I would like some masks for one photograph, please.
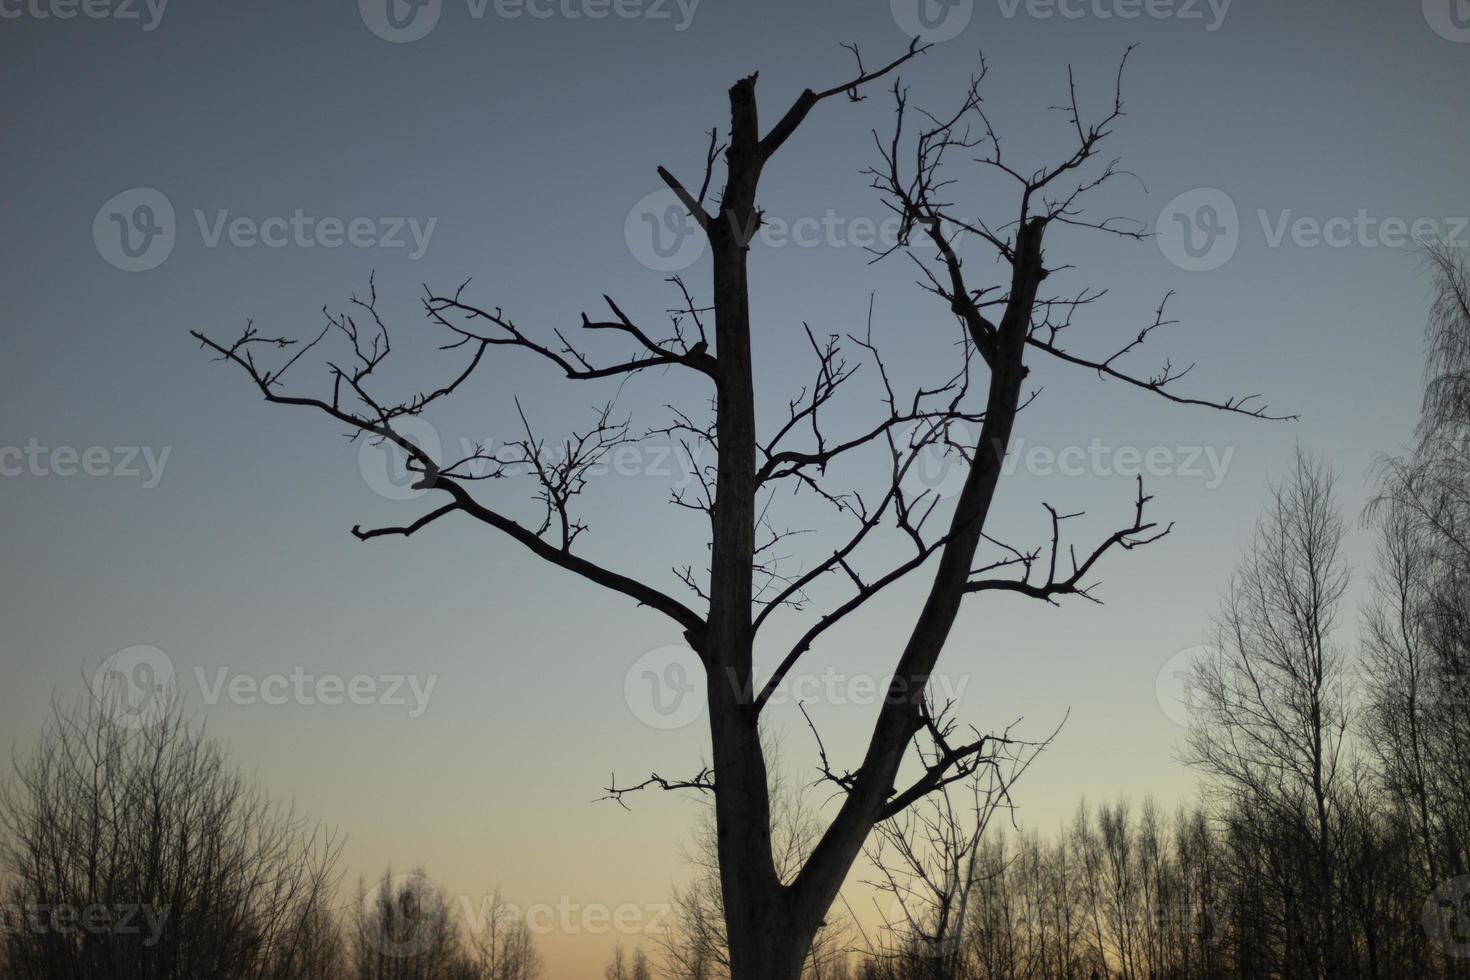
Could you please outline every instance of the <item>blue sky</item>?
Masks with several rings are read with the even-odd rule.
[[[0,740],[24,748],[55,698],[75,698],[110,655],[141,645],[164,651],[196,708],[262,783],[350,836],[350,873],[419,862],[462,893],[502,886],[516,902],[661,903],[696,809],[668,795],[637,799],[632,814],[594,800],[609,775],[696,770],[705,742],[699,724],[668,732],[644,725],[624,694],[629,668],[680,637],[654,615],[567,577],[480,526],[445,521],[408,540],[354,541],[352,525],[412,520],[427,507],[382,476],[383,460],[324,420],[262,403],[238,374],[208,360],[187,331],[230,338],[252,319],[265,335],[311,335],[374,275],[399,362],[386,380],[405,393],[453,370],[417,307],[423,283],[444,291],[474,277],[468,294],[544,337],[612,297],[642,323],[658,324],[677,299],[639,235],[660,164],[697,181],[709,127],[725,125],[727,85],[755,69],[767,124],[803,89],[845,80],[853,41],[873,63],[902,49],[913,7],[884,2],[443,3],[424,37],[396,41],[371,3],[115,4],[0,0],[0,79],[4,84],[4,357],[0,359],[0,504],[6,517]],[[1275,424],[1175,406],[1062,365],[1040,364],[1017,437],[1040,452],[1007,479],[992,528],[1018,540],[1045,540],[1043,500],[1088,514],[1076,526],[1083,542],[1130,515],[1133,459],[1156,449],[1155,514],[1178,523],[1165,542],[1106,562],[1097,606],[987,597],[968,608],[941,663],[968,722],[1048,732],[1069,708],[1068,726],[1023,785],[1021,821],[1052,827],[1084,796],[1183,798],[1191,782],[1172,757],[1179,730],[1158,701],[1157,678],[1175,653],[1199,643],[1240,544],[1297,442],[1332,460],[1355,521],[1375,456],[1407,441],[1417,412],[1429,278],[1400,225],[1466,241],[1470,43],[1450,3],[975,1],[928,9],[943,41],[901,73],[916,105],[950,106],[985,51],[985,101],[1014,159],[1039,166],[1065,146],[1066,67],[1073,66],[1084,106],[1105,110],[1122,50],[1139,41],[1124,81],[1127,110],[1105,150],[1140,178],[1118,183],[1096,207],[1161,227],[1158,242],[1058,233],[1048,247],[1069,285],[1110,289],[1075,331],[1078,350],[1106,354],[1139,330],[1167,291],[1177,325],[1149,340],[1137,370],[1198,361],[1185,386],[1204,394],[1257,392],[1301,421]],[[758,240],[751,258],[758,390],[772,423],[812,370],[802,322],[819,334],[862,330],[872,296],[875,334],[905,384],[945,371],[954,327],[901,257],[871,265],[861,245],[886,214],[861,171],[876,162],[871,133],[891,125],[891,101],[877,88],[861,103],[825,102],[765,174],[761,204],[787,233]],[[571,387],[537,362],[498,356],[427,429],[446,446],[515,437],[513,396],[545,435],[559,437],[612,395],[646,427],[669,401],[697,409],[706,393],[678,375],[649,375],[623,389]],[[652,449],[593,482],[585,498],[586,552],[676,590],[670,567],[703,560],[698,520],[666,503],[678,466]],[[248,684],[288,675],[434,678],[426,703],[329,703],[204,696],[224,673]],[[917,581],[814,650],[807,672],[881,677],[910,623]],[[552,977],[584,974],[613,941],[584,927],[546,938]],[[854,765],[872,709],[840,698],[819,708],[827,744]],[[793,773],[811,774],[811,743],[794,703],[773,714]],[[1001,216],[1013,203],[995,184],[959,167],[961,210]],[[114,214],[137,236],[167,224],[165,245],[129,272]],[[1071,446],[1105,461],[1075,474],[1044,460]],[[769,664],[802,622],[773,616]],[[681,268],[697,298],[707,298],[708,257]],[[800,500],[781,502],[796,524],[818,513]],[[1197,222],[1184,257],[1176,214]],[[1366,563],[1371,535],[1356,531],[1351,554]],[[297,383],[320,384],[324,372],[303,363]]]

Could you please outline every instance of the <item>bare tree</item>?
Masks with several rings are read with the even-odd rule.
[[[1263,417],[1252,397],[1214,400],[1180,394],[1177,383],[1189,371],[1167,361],[1154,373],[1136,373],[1127,366],[1140,346],[1168,323],[1163,302],[1117,349],[1089,355],[1070,345],[1075,325],[1106,291],[1088,288],[1052,296],[1042,286],[1066,264],[1047,261],[1042,239],[1056,226],[1130,239],[1146,238],[1146,228],[1084,213],[1087,195],[1125,173],[1097,156],[1123,111],[1120,78],[1091,122],[1069,75],[1061,116],[1072,145],[1051,164],[1024,167],[1007,151],[981,104],[982,67],[953,110],[939,115],[909,109],[907,91],[894,82],[895,123],[889,138],[879,138],[872,183],[902,223],[897,252],[922,242],[938,259],[918,265],[941,317],[957,320],[957,353],[933,383],[903,396],[891,384],[872,331],[847,339],[872,366],[886,412],[844,434],[832,432],[834,405],[856,372],[838,337],[812,338],[816,379],[771,431],[758,426],[747,256],[763,217],[756,196],[767,167],[815,109],[841,97],[860,102],[870,86],[928,50],[917,38],[901,55],[875,69],[858,62],[854,75],[828,89],[803,91],[764,133],[758,115],[754,73],[730,87],[726,142],[712,130],[698,187],[658,169],[709,242],[713,266],[710,306],[699,306],[682,284],[670,335],[662,339],[609,297],[605,316],[582,318],[584,335],[618,338],[633,351],[609,358],[571,341],[563,331],[527,331],[505,310],[473,301],[464,287],[425,295],[423,312],[465,362],[445,383],[402,399],[382,394],[380,369],[392,349],[374,290],[304,344],[262,334],[250,323],[234,341],[193,334],[215,356],[241,369],[268,402],[316,411],[355,435],[396,447],[421,487],[444,496],[442,505],[402,525],[353,530],[359,539],[411,534],[450,516],[466,517],[507,536],[540,558],[634,601],[678,624],[705,668],[713,765],[698,777],[637,783],[714,793],[724,914],[734,980],[792,980],[871,829],[943,785],[968,777],[986,743],[950,744],[927,713],[921,698],[965,599],[981,592],[1006,591],[1049,601],[1091,593],[1092,577],[1105,553],[1145,545],[1168,532],[1146,517],[1142,486],[1122,527],[1092,548],[1073,549],[1061,539],[1068,515],[1051,510],[1051,544],[1033,549],[1000,542],[985,530],[1033,356],[1076,368],[1170,401]],[[678,577],[698,598],[694,606],[583,553],[577,504],[592,468],[617,446],[639,437],[608,408],[554,453],[522,415],[520,439],[500,454],[480,448],[457,460],[436,460],[402,424],[452,397],[490,353],[502,348],[523,353],[575,381],[617,385],[655,369],[686,371],[710,385],[709,413],[676,409],[672,424],[650,430],[694,448],[712,444],[717,462],[677,504],[707,515],[710,540]],[[759,722],[772,693],[817,641],[884,590],[927,565],[931,583],[893,670],[893,682],[856,768],[823,772],[842,793],[841,805],[794,880],[782,881],[772,853],[771,810]],[[849,526],[826,556],[799,574],[782,570],[770,544],[785,534],[767,516],[778,489],[809,492]],[[808,587],[836,580],[847,590],[757,682],[757,636],[774,615],[798,612]],[[952,205],[961,190],[942,168],[947,158],[960,157],[1013,187],[1014,197],[1001,213],[971,218]],[[937,448],[955,452],[966,472],[961,490],[946,509],[932,492],[911,493],[903,478],[919,455]],[[476,493],[476,482],[529,473],[540,515],[524,523]],[[331,334],[346,339],[347,358],[331,361],[325,394],[292,392],[284,381]],[[884,478],[876,497],[831,485],[833,464],[867,454],[881,459]],[[930,762],[901,784],[899,770],[915,733],[934,738]],[[955,248],[961,233],[996,262],[965,262]],[[879,528],[895,533],[908,551],[897,559]],[[286,351],[277,366],[256,359],[269,349]],[[723,160],[723,191],[711,195]]]
[[[480,980],[480,975],[465,946],[463,934],[442,889],[420,870],[395,876],[389,868],[370,889],[360,879],[353,919],[353,975],[356,980]]]
[[[1434,276],[1435,294],[1427,332],[1428,350],[1424,404],[1418,432],[1418,453],[1421,460],[1441,460],[1445,465],[1464,464],[1463,455],[1470,432],[1470,342],[1470,262],[1460,250],[1443,243],[1429,246],[1426,252]]]
[[[675,889],[672,898],[674,918],[671,931],[659,937],[664,973],[668,980],[725,980],[729,975],[729,955],[721,905],[717,859],[711,857],[693,857],[696,873],[688,883]]]
[[[867,854],[880,876],[875,883],[880,895],[890,896],[893,905],[883,913],[885,928],[891,938],[887,955],[915,962],[915,974],[929,980],[956,980],[962,976],[967,955],[966,933],[971,921],[971,900],[980,882],[983,867],[981,841],[995,813],[1011,808],[1011,790],[1052,738],[1032,745],[1011,736],[1009,728],[1003,735],[989,739],[988,749],[974,757],[980,764],[963,784],[947,783],[891,821],[879,824]],[[934,713],[947,727],[951,704]],[[928,753],[922,745],[915,750],[922,760]]]
[[[611,959],[604,969],[604,980],[652,980],[652,969],[649,959],[641,949],[636,949],[631,959],[626,957],[622,945],[617,945]]]
[[[1427,330],[1426,390],[1414,448],[1408,455],[1384,459],[1381,492],[1368,513],[1378,521],[1381,537],[1374,579],[1375,601],[1365,617],[1364,644],[1370,680],[1366,733],[1378,754],[1387,788],[1409,817],[1419,842],[1424,885],[1431,888],[1443,877],[1470,872],[1470,849],[1464,844],[1470,829],[1470,702],[1470,442],[1470,267],[1463,256],[1445,246],[1428,249],[1436,293]]]
[[[514,906],[504,900],[497,889],[492,895],[486,907],[480,910],[478,921],[471,924],[466,939],[470,955],[478,971],[478,980],[538,980],[542,971],[542,959],[535,947],[531,930]]]
[[[1348,712],[1343,656],[1334,644],[1334,631],[1348,580],[1342,553],[1343,523],[1334,503],[1332,478],[1324,465],[1299,451],[1292,474],[1273,490],[1272,503],[1230,584],[1219,621],[1216,655],[1196,663],[1195,688],[1201,717],[1190,733],[1187,760],[1214,777],[1238,808],[1261,810],[1270,827],[1292,835],[1283,845],[1292,851],[1302,846],[1311,857],[1301,919],[1311,934],[1292,938],[1297,948],[1314,952],[1310,975],[1334,978],[1341,975],[1334,884],[1337,791]]]
[[[1426,553],[1411,514],[1398,504],[1386,506],[1373,581],[1373,601],[1365,612],[1362,644],[1367,688],[1367,702],[1363,722],[1367,743],[1377,755],[1385,788],[1401,812],[1410,815],[1417,842],[1422,884],[1429,886],[1437,880],[1443,859],[1439,853],[1439,835],[1432,821],[1435,752],[1433,708],[1436,664],[1427,614],[1432,598],[1431,557]]]
[[[1368,510],[1380,533],[1372,602],[1364,617],[1363,644],[1368,685],[1362,731],[1376,758],[1378,783],[1392,822],[1362,846],[1375,845],[1365,856],[1383,862],[1402,860],[1397,854],[1380,855],[1398,834],[1411,846],[1403,861],[1408,887],[1360,896],[1361,904],[1400,902],[1399,921],[1414,919],[1412,895],[1422,897],[1470,870],[1470,682],[1470,446],[1470,266],[1460,251],[1439,245],[1426,250],[1435,290],[1426,335],[1425,393],[1416,438],[1410,453],[1383,459],[1380,493]],[[1417,969],[1425,969],[1424,951],[1410,945],[1406,952]]]
[[[253,786],[231,767],[222,748],[186,719],[175,701],[139,731],[120,727],[102,702],[88,699],[75,709],[57,710],[34,751],[19,760],[0,797],[0,861],[4,868],[3,943],[8,960],[5,976],[17,980],[72,980],[79,977],[107,977],[111,980],[328,980],[337,968],[340,953],[329,907],[339,846]]]
[[[305,980],[345,980],[348,966],[348,947],[340,927],[339,917],[335,909],[320,907],[303,910],[294,925],[292,941],[283,945],[276,958],[277,962],[265,976]]]

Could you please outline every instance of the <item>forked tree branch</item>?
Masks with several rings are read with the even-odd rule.
[[[359,524],[351,532],[361,541],[389,535],[410,535],[453,512],[461,512],[512,537],[542,559],[663,613],[675,621],[696,644],[705,629],[705,618],[658,589],[572,553],[571,546],[580,527],[569,518],[566,502],[579,491],[586,467],[617,440],[604,438],[608,431],[606,411],[591,436],[578,437],[581,446],[555,467],[542,466],[537,442],[530,434],[520,445],[525,455],[515,460],[483,456],[479,451],[445,468],[395,426],[400,419],[419,415],[426,407],[456,392],[481,362],[484,352],[497,341],[450,328],[461,338],[445,346],[447,350],[470,344],[473,352],[465,367],[447,385],[395,404],[382,401],[370,392],[369,381],[392,349],[387,328],[377,313],[375,287],[367,300],[352,299],[354,304],[368,313],[376,329],[370,340],[351,316],[327,316],[328,327],[294,353],[278,371],[259,367],[253,354],[256,348],[288,349],[298,344],[291,339],[262,337],[251,323],[232,344],[217,342],[199,330],[190,333],[205,348],[244,371],[268,403],[315,409],[346,426],[352,435],[389,442],[404,454],[408,469],[421,475],[414,487],[447,493],[453,500],[408,525],[364,530]],[[538,532],[477,500],[462,483],[476,478],[456,471],[469,460],[488,460],[498,467],[514,462],[530,463],[540,479],[547,515]],[[351,368],[330,364],[331,396],[326,398],[284,393],[283,376],[334,329],[347,338],[352,352]],[[559,362],[560,358],[512,330],[511,342]],[[609,300],[618,318],[616,329],[636,330]],[[559,529],[559,545],[542,537],[553,525]],[[447,325],[429,301],[431,319]],[[593,439],[592,457],[585,455],[588,438]]]
[[[1020,579],[974,577],[966,586],[966,592],[1009,591],[1054,603],[1057,596],[1076,595],[1095,602],[1099,601],[1091,594],[1092,586],[1082,584],[1083,580],[1106,553],[1114,547],[1127,551],[1153,543],[1168,535],[1173,529],[1172,523],[1159,530],[1157,523],[1144,521],[1144,506],[1154,498],[1144,495],[1142,478],[1138,476],[1133,524],[1110,535],[1079,562],[1075,549],[1069,549],[1071,571],[1058,578],[1058,565],[1061,549],[1061,522],[1082,514],[1060,514],[1049,504],[1044,505],[1051,518],[1051,540],[1044,581],[1032,582],[1032,572],[1040,557],[1037,553],[1023,554],[1007,547],[1012,556],[976,572],[977,576],[999,567],[1020,566],[1024,574]]]

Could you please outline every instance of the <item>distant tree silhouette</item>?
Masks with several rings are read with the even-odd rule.
[[[840,85],[802,92],[764,133],[758,116],[755,73],[730,86],[727,140],[712,131],[698,187],[658,172],[710,244],[710,306],[700,306],[682,282],[670,336],[660,339],[610,297],[605,315],[582,318],[584,336],[616,337],[633,351],[609,358],[569,341],[564,331],[527,331],[505,310],[473,301],[464,287],[425,295],[423,312],[465,363],[448,379],[404,398],[381,394],[390,336],[374,290],[303,345],[248,327],[233,341],[193,334],[211,354],[243,370],[266,401],[317,411],[354,435],[396,447],[422,488],[443,496],[442,505],[401,525],[353,530],[360,539],[412,534],[454,515],[504,534],[539,558],[646,607],[678,625],[705,668],[712,767],[698,776],[608,787],[613,797],[647,786],[714,793],[723,908],[733,980],[797,980],[813,940],[873,827],[984,763],[988,737],[955,744],[936,723],[925,692],[965,599],[999,590],[1047,601],[1088,595],[1104,555],[1145,545],[1169,532],[1148,518],[1141,481],[1125,522],[1094,547],[1071,548],[1063,540],[1064,513],[1049,508],[1051,541],[1036,548],[1001,541],[986,526],[1033,360],[1057,363],[1177,403],[1264,417],[1251,398],[1204,399],[1178,393],[1186,367],[1136,373],[1129,365],[1145,341],[1169,323],[1163,302],[1116,346],[1080,354],[1069,338],[1105,290],[1042,291],[1068,265],[1045,254],[1042,241],[1054,228],[1142,240],[1147,227],[1086,215],[1089,194],[1124,174],[1097,154],[1123,112],[1120,77],[1091,122],[1069,75],[1062,116],[1069,145],[1050,165],[1022,166],[1003,146],[980,99],[983,65],[952,110],[933,114],[910,110],[906,88],[893,83],[895,123],[868,175],[902,226],[892,253],[924,246],[919,268],[943,329],[956,329],[954,358],[914,391],[895,391],[872,329],[846,340],[870,365],[883,411],[839,434],[836,418],[857,368],[839,336],[807,332],[815,359],[813,384],[792,399],[775,401],[777,420],[759,426],[748,270],[751,241],[763,222],[757,189],[769,165],[817,107],[842,96],[853,100],[929,48],[916,39],[900,57],[872,70],[862,64]],[[927,566],[931,582],[904,644],[893,656],[893,679],[856,767],[821,766],[843,801],[798,873],[783,881],[771,850],[771,806],[759,725],[773,693],[819,639],[886,590]],[[699,486],[674,502],[708,516],[709,535],[679,577],[697,598],[694,606],[584,554],[576,504],[597,464],[638,436],[612,413],[612,390],[651,369],[682,371],[707,385],[711,411],[676,409],[670,423],[651,432],[689,447]],[[610,398],[587,431],[548,445],[521,416],[520,436],[503,451],[476,449],[460,460],[436,459],[404,423],[456,395],[489,353],[517,350],[572,380],[606,384]],[[777,544],[790,536],[767,509],[784,488],[810,494],[847,526],[802,572],[781,567]],[[823,588],[830,593],[825,611],[757,677],[757,634],[773,617],[799,612]],[[327,390],[314,396],[287,389],[286,377],[331,334],[346,340],[346,356],[330,361]],[[1011,189],[1014,197],[995,211],[990,187],[972,212],[956,205],[962,190],[942,165],[958,157]],[[490,480],[529,473],[539,514],[521,521],[477,491]],[[907,479],[917,460],[935,452],[950,455],[963,478],[952,501]],[[877,476],[876,493],[854,492],[846,464],[868,457]],[[928,745],[928,762],[900,782],[900,766],[913,745]],[[984,260],[965,261],[957,251],[960,236],[984,252]],[[256,355],[285,348],[280,364],[265,366]],[[713,469],[697,461],[702,447],[715,450]],[[722,162],[723,191],[712,194]],[[1082,420],[1078,438],[1096,430]]]
[[[441,888],[432,882],[421,869],[396,876],[389,868],[371,888],[359,881],[352,933],[354,980],[478,980],[477,971],[465,948],[459,924]]]
[[[648,958],[641,949],[636,949],[631,959],[625,957],[623,948],[620,943],[615,949],[611,959],[604,970],[604,980],[653,980],[652,967]]]
[[[1413,453],[1384,461],[1383,491],[1373,511],[1381,532],[1376,594],[1365,637],[1372,688],[1369,717],[1371,734],[1394,793],[1411,819],[1429,880],[1470,872],[1470,714],[1470,553],[1470,269],[1464,257],[1446,247],[1429,250],[1437,288],[1429,329],[1424,406]]]
[[[1413,910],[1425,895],[1470,873],[1470,264],[1461,250],[1442,245],[1426,250],[1436,289],[1426,334],[1425,396],[1412,451],[1383,460],[1381,492],[1370,511],[1380,533],[1372,603],[1366,618],[1363,641],[1368,690],[1361,733],[1375,756],[1388,806],[1388,833],[1400,836],[1409,850],[1406,879],[1396,893],[1379,901]],[[1421,945],[1408,945],[1416,969],[1429,971]],[[1406,914],[1396,907],[1390,922]]]
[[[1217,632],[1217,654],[1196,664],[1193,693],[1200,718],[1191,730],[1187,760],[1211,775],[1241,810],[1259,811],[1269,828],[1275,866],[1290,865],[1280,884],[1294,893],[1295,976],[1330,978],[1342,977],[1344,952],[1339,944],[1337,867],[1345,734],[1349,724],[1344,655],[1334,640],[1349,576],[1342,552],[1344,525],[1333,496],[1333,479],[1324,464],[1299,451],[1292,474],[1273,490],[1271,504],[1228,589]]]
[[[534,944],[531,931],[516,909],[503,899],[498,889],[492,896],[487,908],[481,910],[480,920],[472,925],[466,938],[470,955],[478,971],[478,980],[538,980],[542,973],[542,959]]]
[[[529,928],[515,909],[496,891],[470,922],[466,921],[461,909],[420,868],[406,874],[395,874],[389,868],[370,886],[360,880],[349,926],[350,980],[537,980],[542,974],[542,961]]]
[[[119,727],[103,704],[89,699],[74,709],[58,709],[35,750],[19,759],[0,796],[0,863],[4,867],[3,942],[7,980],[199,980],[334,980],[340,951],[330,907],[338,845],[251,785],[230,765],[222,748],[186,719],[175,701],[149,726],[136,730]]]

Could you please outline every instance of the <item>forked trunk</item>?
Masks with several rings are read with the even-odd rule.
[[[713,509],[708,629],[698,639],[706,674],[715,788],[717,847],[732,980],[799,980],[810,946],[863,843],[888,804],[903,751],[920,724],[918,704],[910,697],[889,698],[879,716],[858,781],[795,881],[787,885],[778,878],[773,858],[768,777],[760,739],[753,673],[751,604],[756,521],[757,453],[747,270],[748,244],[760,225],[755,193],[766,158],[819,98],[808,91],[763,142],[759,135],[753,75],[730,88],[731,136],[726,156],[728,175],[719,213],[700,218],[712,246],[717,375],[718,468]],[[977,344],[989,347],[993,370],[985,419],[973,466],[959,500],[931,593],[900,662],[893,690],[922,691],[957,612],[1000,471],[1025,374],[1021,359],[1037,287],[1044,276],[1039,249],[1045,222],[1033,219],[1018,230],[1011,295],[998,329],[976,322]]]

